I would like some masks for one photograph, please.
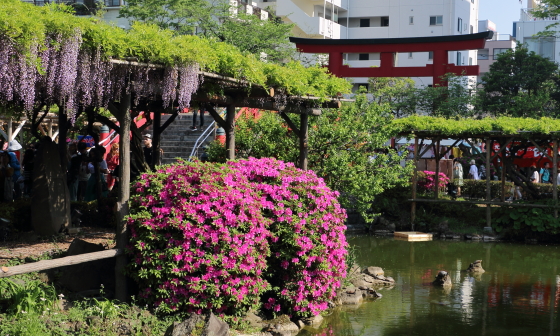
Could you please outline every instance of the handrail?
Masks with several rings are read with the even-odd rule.
[[[188,159],[188,161],[192,161],[192,159],[198,151],[198,149],[204,142],[209,136],[212,131],[214,126],[216,122],[212,120],[212,122],[203,132],[197,139],[194,145],[190,155]],[[201,140],[202,136],[203,137],[205,138]]]

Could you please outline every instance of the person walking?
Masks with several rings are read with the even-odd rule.
[[[457,158],[453,158],[453,182],[457,187],[457,196],[461,196],[461,186],[464,184],[463,179],[463,169],[462,165],[458,160]]]
[[[115,175],[115,170],[116,168],[119,164],[119,144],[114,142],[111,146],[110,152],[107,159],[107,164],[109,172],[107,176],[107,186],[109,191],[110,191],[114,188],[116,178],[118,178],[118,175]]]
[[[544,167],[540,169],[539,174],[541,178],[541,183],[552,183],[550,168],[550,165],[547,161],[544,165]]]
[[[479,174],[478,173],[478,169],[476,165],[476,162],[473,158],[470,162],[469,177],[470,179],[479,180],[480,180]]]
[[[540,182],[540,178],[539,171],[537,168],[535,164],[534,163],[531,167],[530,180],[533,183],[538,183]]]
[[[152,139],[152,135],[148,133],[148,134],[143,135],[143,140],[144,146],[143,150],[145,162],[151,167],[149,168],[153,168],[153,150]]]
[[[197,131],[198,129],[203,130],[204,124],[204,114],[205,110],[203,107],[199,109],[193,109],[193,114],[192,125],[190,129],[193,131]],[[200,121],[199,126],[199,128],[196,127],[197,119],[198,116]]]

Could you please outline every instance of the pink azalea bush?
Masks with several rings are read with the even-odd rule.
[[[420,191],[433,191],[436,184],[435,179],[435,172],[431,171],[423,171],[418,173],[418,186]],[[451,181],[445,174],[440,172],[439,174],[439,189],[441,190],[445,188],[447,184]]]
[[[161,167],[156,173],[143,174],[133,188],[130,213],[127,221],[131,234],[129,250],[132,260],[129,266],[129,274],[139,283],[141,299],[165,312],[203,312],[211,310],[219,314],[236,315],[260,306],[273,312],[281,312],[301,316],[313,316],[326,309],[346,274],[345,260],[347,243],[344,235],[346,214],[337,201],[338,193],[329,189],[314,172],[297,169],[291,164],[269,158],[257,159],[251,158],[222,164],[181,162]]]

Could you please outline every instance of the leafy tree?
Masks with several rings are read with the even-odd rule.
[[[560,0],[540,0],[540,3],[538,7],[532,11],[532,15],[538,18],[542,18],[544,19],[560,15]],[[557,27],[559,23],[557,22],[547,26],[545,31],[539,33],[538,35],[547,36],[554,35],[553,29]]]
[[[129,0],[120,12],[120,17],[128,18],[132,21],[139,21],[156,25],[162,28],[174,30],[179,34],[195,34],[229,43],[237,47],[242,51],[258,55],[265,53],[270,60],[281,60],[290,56],[294,51],[288,39],[293,25],[287,24],[272,16],[267,20],[261,20],[259,16],[246,14],[243,7],[238,7],[236,15],[228,0]]]
[[[550,99],[555,89],[554,78],[558,76],[557,72],[558,68],[557,64],[528,50],[526,46],[521,45],[514,50],[509,50],[499,55],[497,61],[490,66],[490,70],[482,79],[483,88],[480,92],[480,109],[494,115],[508,115],[518,117],[528,117],[551,116],[556,115],[554,100]]]
[[[398,118],[413,114],[416,112],[417,99],[417,94],[414,81],[410,78],[396,77],[373,77],[368,79],[369,91],[373,96],[375,100],[378,104],[388,104],[396,117]]]
[[[329,187],[341,193],[340,201],[343,206],[359,211],[366,220],[373,220],[373,215],[369,211],[376,196],[388,188],[405,184],[409,179],[412,166],[400,167],[401,156],[385,145],[392,134],[391,122],[393,118],[387,106],[368,101],[364,94],[356,95],[356,103],[346,105],[339,109],[323,109],[323,115],[309,118],[308,168],[316,172],[318,176],[323,178]],[[236,131],[236,152],[238,157],[273,157],[286,161],[297,162],[299,151],[297,136],[286,125],[278,114],[265,111],[259,120],[239,118]],[[225,157],[223,147],[214,141],[210,151],[210,160],[216,160]]]

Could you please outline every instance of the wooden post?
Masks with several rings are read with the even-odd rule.
[[[152,163],[154,167],[160,164],[161,160],[160,142],[161,136],[161,110],[159,109],[154,111],[153,128],[153,138],[152,143],[153,149],[153,161]]]
[[[418,139],[416,135],[415,137],[414,148],[414,154],[413,158],[414,166],[414,171],[412,181],[412,199],[416,199],[417,192],[417,188],[418,162]],[[412,200],[411,206],[411,231],[414,231],[414,225],[416,213],[416,202]]]
[[[48,130],[47,134],[52,140],[53,132],[53,120],[51,119],[49,119],[48,124]]]
[[[120,101],[119,108],[119,121],[120,125],[119,144],[120,165],[119,174],[119,189],[117,205],[118,220],[116,236],[116,241],[117,249],[125,250],[128,240],[128,228],[125,219],[129,212],[128,203],[130,196],[130,130],[132,121],[130,112],[131,102],[131,95],[123,90]],[[116,278],[115,289],[115,298],[123,302],[127,302],[128,294],[126,279],[124,272],[127,262],[126,255],[121,255],[116,258],[115,274]]]
[[[440,159],[440,140],[438,139],[435,144],[434,153],[436,163],[435,176],[435,188],[434,199],[438,199],[439,193],[439,175],[440,169],[439,165]]]
[[[300,153],[299,158],[300,168],[307,171],[308,165],[308,114],[300,114],[300,124],[299,145]]]
[[[490,174],[490,161],[491,155],[490,157],[491,152],[490,147],[491,140],[490,138],[486,138],[486,201],[490,202],[491,200]],[[487,226],[490,227],[491,225],[491,205],[487,203],[486,210],[486,216]]]
[[[558,183],[558,139],[554,139],[553,142],[553,158],[552,163],[553,167],[552,171],[553,191],[553,195],[554,205],[557,206],[558,204],[558,189],[557,191]],[[558,219],[558,210],[556,207],[554,210],[554,217]]]
[[[502,156],[500,160],[501,170],[501,202],[505,202],[505,179],[506,181],[505,174],[505,170],[504,159],[506,154],[507,154],[506,150],[503,150],[502,152]],[[515,194],[515,190],[516,188],[514,184],[514,195],[512,195],[512,201],[513,199]],[[507,141],[506,144],[507,146]]]
[[[226,159],[229,160],[235,160],[235,105],[227,105],[226,126],[225,132],[226,130],[226,152],[227,150]]]
[[[10,118],[12,117],[8,118],[7,127],[7,134],[8,140],[7,138],[8,144],[9,147],[9,142],[13,140],[12,137],[12,118]],[[1,147],[0,150],[2,150]]]

